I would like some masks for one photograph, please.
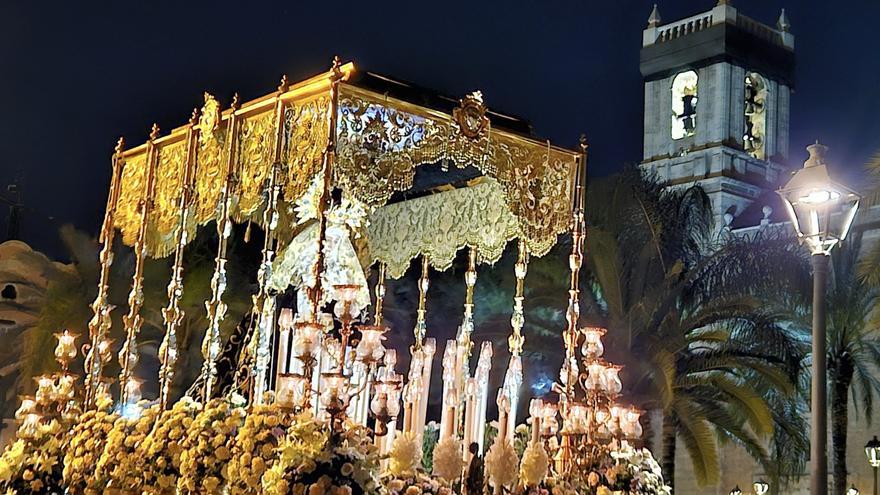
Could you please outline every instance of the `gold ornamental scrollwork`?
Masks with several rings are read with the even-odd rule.
[[[383,205],[395,191],[402,191],[411,187],[416,165],[438,159],[444,153],[432,145],[429,136],[443,133],[431,119],[400,111],[360,97],[342,92],[339,105],[339,119],[337,134],[337,153],[334,175],[335,182],[365,203],[372,205]],[[442,146],[442,139],[435,139],[433,144]]]
[[[272,167],[273,142],[275,126],[274,112],[266,112],[243,119],[239,136],[238,170],[239,176],[238,207],[232,217],[239,222],[246,220],[264,205],[264,186]]]
[[[570,211],[573,191],[572,184],[576,163],[572,154],[524,143],[516,138],[496,133],[491,140],[491,170],[483,170],[497,179],[504,189],[508,206],[519,222],[523,236],[530,253],[539,257],[547,253],[556,242],[557,235],[568,230],[571,216]]]
[[[486,129],[479,131],[480,111],[476,108],[468,120],[458,114],[460,120],[471,122],[469,132],[474,138],[466,137],[464,128],[449,115],[426,111],[410,104],[393,100],[349,86],[343,86],[340,97],[340,112],[335,181],[356,198],[372,206],[379,206],[387,202],[393,193],[410,189],[417,166],[438,162],[459,167],[475,166],[488,176],[496,179],[502,187],[505,203],[520,224],[520,230],[532,255],[542,256],[555,244],[557,235],[568,230],[575,163],[575,155],[508,133]],[[472,107],[480,102],[473,97],[461,105]]]
[[[286,144],[283,155],[283,161],[288,164],[287,175],[283,188],[285,200],[289,203],[294,203],[304,193],[313,177],[317,174],[322,164],[323,153],[326,148],[329,130],[328,126],[329,98],[325,96],[321,96],[310,101],[294,102],[287,107],[285,113],[284,131]]]
[[[180,221],[179,198],[181,194],[183,171],[186,152],[186,143],[184,139],[158,148],[158,162],[156,168],[154,203],[150,218],[150,226],[146,238],[146,248],[148,256],[155,258],[166,257],[175,247],[175,233]]]
[[[120,192],[114,219],[114,224],[121,234],[122,241],[125,245],[133,246],[137,238],[140,220],[138,207],[142,199],[146,168],[146,152],[126,158],[120,178]]]
[[[219,102],[211,95],[205,92],[205,103],[201,111],[198,125],[199,137],[197,148],[197,159],[195,175],[195,192],[193,214],[193,219],[196,224],[201,225],[215,219],[217,214],[218,203],[226,177],[224,169],[226,150],[226,130],[221,119]]]

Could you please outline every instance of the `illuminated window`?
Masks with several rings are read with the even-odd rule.
[[[677,74],[674,78],[672,85],[672,124],[671,135],[673,139],[681,139],[695,134],[697,111],[697,96],[698,76],[695,71],[688,71]]]
[[[744,111],[744,127],[743,144],[744,148],[749,154],[758,159],[764,159],[766,155],[765,148],[766,119],[765,104],[767,93],[767,86],[763,77],[755,72],[746,73],[745,80]]]

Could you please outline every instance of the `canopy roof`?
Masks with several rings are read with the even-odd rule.
[[[113,220],[127,245],[135,245],[142,218],[140,204],[150,208],[144,237],[146,253],[157,258],[168,254],[175,248],[175,233],[181,222],[181,200],[187,163],[193,167],[187,230],[216,220],[228,170],[233,173],[231,217],[237,221],[263,222],[262,212],[268,197],[267,184],[275,163],[281,162],[278,235],[281,245],[289,244],[296,234],[296,204],[322,170],[326,153],[330,150],[333,184],[346,197],[364,204],[371,213],[366,233],[371,261],[387,262],[392,276],[400,275],[414,255],[427,254],[438,269],[449,265],[456,250],[467,245],[478,247],[483,260],[496,260],[507,241],[522,237],[532,254],[541,256],[555,244],[557,235],[568,230],[580,153],[559,148],[528,135],[529,127],[524,120],[486,109],[478,92],[457,101],[391,78],[357,70],[350,64],[290,86],[284,80],[278,91],[223,111],[215,98],[207,93],[198,119],[136,147],[121,153],[118,193]],[[342,81],[334,98],[331,81],[341,72]],[[334,136],[329,132],[333,121],[336,125]],[[404,193],[418,193],[414,199]]]

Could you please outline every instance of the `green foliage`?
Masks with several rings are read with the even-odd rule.
[[[425,426],[423,434],[422,459],[421,461],[423,469],[428,473],[433,472],[433,455],[434,449],[439,439],[439,424],[432,422]]]
[[[6,380],[10,394],[3,402],[4,413],[8,415],[16,406],[15,394],[28,392],[34,388],[29,377],[58,369],[54,359],[55,333],[65,328],[80,335],[79,344],[85,343],[88,335],[88,322],[92,316],[90,305],[96,296],[100,267],[98,260],[100,245],[86,234],[68,225],[59,230],[72,263],[61,269],[44,270],[49,283],[38,306],[39,317],[36,324],[22,333],[10,347],[11,352],[0,354],[4,369],[13,369],[12,380]],[[211,226],[202,228],[184,252],[184,290],[181,302],[185,317],[178,333],[179,359],[171,399],[179,397],[198,374],[201,364],[200,346],[206,323],[205,301],[210,297],[210,281],[213,274],[217,240],[216,232]],[[157,353],[165,328],[161,310],[168,304],[167,287],[170,277],[171,257],[163,259],[148,259],[144,268],[144,304],[141,312],[144,322],[138,341],[141,358],[136,374],[145,377],[157,377],[159,364]],[[235,261],[227,264],[229,288],[223,298],[229,307],[223,329],[223,337],[228,336],[234,327],[250,309],[257,263],[259,259],[259,242],[245,243],[242,235],[233,235],[230,241],[228,256]],[[110,275],[109,303],[116,307],[112,313],[113,325],[110,332],[118,350],[123,338],[122,316],[127,312],[127,301],[134,265],[134,256],[130,249],[116,244]],[[146,381],[144,392],[146,396],[155,396],[158,392],[157,379]],[[104,373],[110,377],[119,372],[116,360],[112,360]],[[72,369],[83,366],[81,357]]]
[[[804,257],[794,242],[767,229],[744,237],[715,232],[708,198],[700,188],[670,189],[634,169],[591,185],[588,192],[586,257],[588,305],[609,326],[608,351],[613,360],[628,364],[624,381],[632,398],[646,408],[660,408],[664,414],[664,474],[671,478],[674,472],[674,439],[679,438],[689,453],[698,481],[705,484],[717,481],[719,473],[717,448],[720,441],[732,441],[744,447],[756,460],[770,467],[764,440],[773,436],[777,419],[763,393],[773,388],[791,396],[805,350],[788,326],[778,293],[787,293],[791,299],[802,300],[800,288],[809,286]]]

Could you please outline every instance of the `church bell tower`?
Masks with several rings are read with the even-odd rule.
[[[715,8],[687,18],[663,24],[656,4],[643,34],[640,64],[645,90],[643,168],[656,173],[659,179],[679,188],[699,183],[710,196],[717,225],[722,225],[726,213],[736,217],[763,193],[777,187],[788,154],[790,97],[793,86],[795,60],[794,40],[785,11],[781,12],[775,27],[768,26],[739,13],[729,0],[719,0]]]

